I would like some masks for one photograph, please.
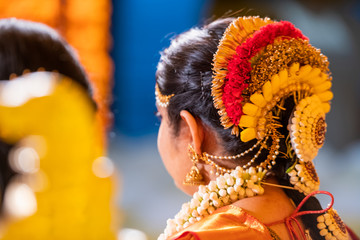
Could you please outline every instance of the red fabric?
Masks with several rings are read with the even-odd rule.
[[[351,229],[347,226],[346,225],[347,232],[348,230],[349,236],[350,236],[352,240],[360,240],[360,238],[354,233],[352,229]]]

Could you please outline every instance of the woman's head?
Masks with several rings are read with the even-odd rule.
[[[14,74],[18,76],[22,75],[24,71],[34,72],[40,69],[44,71],[56,71],[74,80],[90,93],[90,86],[84,71],[69,44],[54,30],[44,24],[12,18],[0,20],[0,60],[1,64],[0,71],[0,80],[7,80]]]
[[[286,177],[285,170],[297,161],[304,162],[311,161],[318,149],[322,146],[325,127],[323,120],[326,112],[329,111],[329,101],[333,95],[329,91],[331,84],[327,67],[328,63],[326,57],[321,54],[319,50],[312,47],[305,36],[289,22],[275,22],[266,18],[250,17],[234,19],[221,19],[201,28],[194,28],[172,40],[171,46],[162,53],[156,75],[158,109],[162,116],[166,115],[166,127],[170,133],[166,144],[174,145],[178,155],[172,155],[162,145],[162,141],[159,141],[159,151],[170,173],[174,177],[178,173],[170,168],[175,165],[171,158],[186,158],[186,143],[193,145],[196,153],[208,152],[212,154],[231,155],[246,152],[241,158],[223,160],[215,159],[218,165],[232,168],[236,165],[247,167],[254,166],[265,168],[281,177]],[[280,156],[290,159],[279,164],[274,163]],[[192,130],[191,123],[201,130]],[[158,139],[162,139],[163,130],[161,129]],[[309,122],[302,126],[302,118]],[[175,177],[178,186],[181,185],[179,180]],[[196,136],[200,142],[196,145]],[[194,118],[189,120],[188,114]],[[162,100],[167,104],[162,104]]]
[[[232,21],[232,18],[218,20],[201,28],[194,28],[172,40],[170,47],[163,51],[156,73],[156,81],[161,93],[165,95],[176,94],[171,99],[170,105],[167,109],[174,135],[177,136],[180,126],[180,122],[181,118],[179,114],[181,110],[186,110],[212,128],[218,128],[218,132],[224,132],[222,138],[230,143],[232,138],[228,131],[223,129],[220,124],[218,114],[212,103],[211,89],[212,73],[212,59],[221,38],[225,30]],[[231,146],[225,150],[230,151]]]
[[[84,71],[69,44],[54,30],[44,24],[12,18],[10,19],[0,19],[0,80],[8,80],[12,77],[21,75],[27,72],[35,72],[39,70],[44,71],[55,71],[70,78],[81,86],[88,93],[90,101],[95,105],[91,95],[91,87],[86,76]],[[12,146],[0,141],[0,193],[1,199],[8,183],[15,173],[10,167],[7,160],[9,152]]]
[[[158,140],[158,146],[160,154],[168,170],[174,179],[177,186],[189,194],[193,189],[183,185],[182,180],[185,176],[186,172],[191,168],[191,161],[182,161],[188,157],[186,150],[187,145],[191,143],[191,136],[183,129],[188,129],[184,123],[192,122],[180,114],[183,109],[192,115],[197,122],[202,124],[202,126],[217,131],[207,131],[222,135],[222,138],[215,137],[211,138],[206,138],[207,141],[227,141],[228,144],[239,145],[236,143],[232,143],[231,139],[238,140],[227,131],[222,128],[219,121],[219,116],[212,103],[212,98],[210,90],[212,78],[212,59],[221,38],[228,25],[232,22],[233,18],[228,18],[215,21],[201,28],[194,28],[184,33],[173,39],[170,46],[161,54],[161,58],[157,68],[156,77],[157,85],[160,91],[164,95],[169,95],[174,94],[167,107],[158,106],[158,110],[162,117]],[[224,145],[222,142],[215,145]],[[171,151],[172,147],[176,150]]]

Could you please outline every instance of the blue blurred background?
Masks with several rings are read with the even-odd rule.
[[[227,16],[258,15],[262,17],[268,16],[274,19],[291,21],[308,36],[312,45],[321,49],[324,54],[328,56],[334,80],[332,89],[335,97],[332,103],[332,109],[327,118],[328,128],[326,143],[315,161],[321,181],[321,189],[331,191],[335,196],[335,207],[347,224],[360,234],[360,189],[358,185],[360,172],[360,58],[360,1],[312,0],[272,0],[235,1],[227,0],[113,0],[113,13],[112,32],[114,45],[112,55],[115,64],[114,99],[112,109],[115,116],[114,128],[109,135],[109,154],[118,166],[121,177],[120,185],[121,190],[118,199],[123,213],[122,226],[139,229],[145,232],[149,239],[155,239],[165,226],[167,218],[173,217],[183,202],[190,199],[177,189],[163,167],[156,146],[157,121],[154,115],[155,110],[154,91],[156,65],[160,56],[159,52],[169,45],[170,39],[176,35],[194,26],[198,26],[210,19]]]

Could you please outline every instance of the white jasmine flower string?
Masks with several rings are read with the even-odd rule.
[[[169,237],[200,220],[212,213],[217,209],[223,206],[225,206],[243,198],[264,194],[264,190],[261,183],[267,173],[267,169],[250,167],[251,168],[245,170],[238,166],[230,174],[228,173],[221,175],[207,185],[203,185],[199,186],[199,190],[195,192],[191,201],[183,204],[180,212],[176,214],[174,219],[169,219],[167,222],[167,226],[164,231],[164,233],[159,236],[158,240],[165,239]]]

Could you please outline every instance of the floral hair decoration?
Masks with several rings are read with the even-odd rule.
[[[260,30],[255,32],[252,37],[247,38],[245,42],[240,45],[236,48],[236,53],[228,63],[228,71],[226,77],[228,84],[224,85],[222,98],[230,121],[235,124],[238,124],[242,114],[243,114],[241,105],[242,99],[242,92],[248,88],[251,77],[250,73],[252,68],[250,60],[264,47],[274,42],[275,38],[280,37],[285,39],[288,38],[295,38],[306,39],[298,29],[294,28],[292,24],[288,22],[281,22],[277,23],[269,24],[260,28]]]
[[[328,90],[331,85],[327,67],[328,63],[325,57],[318,51],[314,50],[312,54],[299,59],[296,63],[291,61],[296,53],[305,49],[313,49],[304,35],[290,23],[285,21],[274,22],[266,18],[262,19],[257,17],[244,17],[236,20],[228,27],[219,45],[218,50],[214,57],[213,64],[214,73],[212,91],[215,106],[219,111],[221,123],[225,128],[232,128],[232,134],[240,135],[242,141],[246,142],[255,138],[260,139],[265,137],[264,124],[275,106],[284,98],[296,92],[302,92],[305,96],[318,94],[323,104],[322,108],[325,112],[329,111],[329,101],[333,96]],[[270,65],[262,65],[261,57],[279,45],[288,46],[290,41],[305,42],[306,45],[298,49],[293,45],[295,52],[280,52],[281,48],[274,52],[278,53],[272,56]],[[254,68],[259,72],[259,66],[262,72],[273,74],[267,79],[254,76]],[[255,26],[252,33],[248,33],[248,25]],[[314,64],[313,58],[320,58],[320,63]],[[290,61],[282,61],[286,58]]]
[[[326,129],[325,115],[330,109],[330,101],[333,96],[330,90],[331,84],[327,58],[309,44],[308,39],[288,21],[274,22],[266,18],[262,19],[258,17],[243,17],[237,19],[228,27],[219,45],[213,60],[213,69],[214,73],[212,85],[212,94],[214,101],[214,105],[218,110],[221,124],[226,128],[232,128],[232,134],[239,136],[244,143],[254,139],[260,140],[265,138],[267,134],[272,134],[267,129],[273,129],[279,126],[277,120],[283,107],[284,99],[293,96],[296,106],[295,115],[292,119],[291,143],[300,160],[308,161],[315,157],[318,149],[322,146]]]

